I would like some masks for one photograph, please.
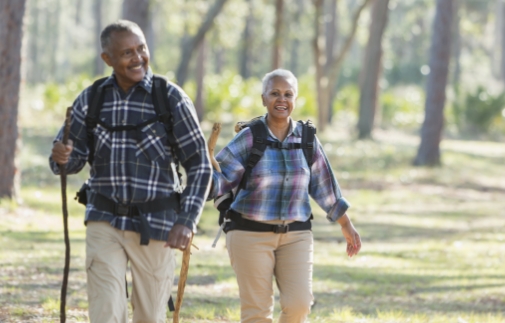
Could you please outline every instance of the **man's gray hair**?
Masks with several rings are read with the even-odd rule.
[[[103,51],[107,51],[109,47],[111,40],[111,35],[115,32],[132,32],[137,30],[142,32],[141,28],[134,22],[127,20],[119,20],[112,23],[105,27],[101,33],[100,37],[101,45]]]
[[[262,79],[262,94],[265,94],[268,84],[273,78],[277,77],[281,77],[288,81],[292,80],[291,81],[292,86],[293,86],[295,91],[295,95],[297,95],[298,91],[298,84],[297,79],[294,74],[290,71],[285,69],[277,69],[273,71],[266,74],[265,75]]]

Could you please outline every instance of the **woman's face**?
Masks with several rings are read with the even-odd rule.
[[[276,76],[269,81],[266,88],[265,93],[262,94],[263,105],[267,108],[268,116],[277,119],[287,119],[295,107],[296,91],[292,84],[292,80],[287,80],[280,76]]]

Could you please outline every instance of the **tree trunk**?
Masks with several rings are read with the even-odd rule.
[[[437,0],[435,20],[434,21],[431,42],[429,67],[431,72],[428,76],[426,88],[425,117],[421,132],[421,143],[416,157],[414,161],[414,165],[426,165],[430,166],[439,165],[441,161],[440,154],[440,143],[442,134],[444,119],[445,90],[447,82],[451,45],[451,29],[453,9],[453,0]]]
[[[95,33],[96,41],[95,39],[96,52],[95,59],[94,72],[95,76],[100,76],[104,74],[104,63],[101,57],[102,50],[101,46],[100,35],[103,27],[102,18],[102,0],[94,0],[93,8],[95,19]]]
[[[290,69],[294,75],[298,75],[298,61],[300,42],[298,35],[294,35],[291,46],[290,65]],[[304,4],[303,0],[297,0],[296,5],[297,7],[293,19],[293,24],[291,28],[298,30],[301,28],[301,17],[303,13],[304,9]]]
[[[196,68],[196,76],[197,90],[195,102],[195,107],[199,121],[203,121],[205,107],[204,106],[204,81],[206,70],[205,66],[207,46],[205,38],[204,38],[201,43],[198,50],[198,54]]]
[[[150,6],[150,0],[123,0],[122,15],[123,19],[126,19],[137,23],[143,32],[145,36],[147,45],[150,51],[151,57],[151,61],[155,60],[154,59],[154,50],[153,33],[153,29],[151,25],[152,21]]]
[[[274,32],[273,49],[272,70],[282,67],[282,50],[283,28],[283,14],[284,0],[276,0],[275,10],[276,14]]]
[[[21,77],[21,50],[23,31],[23,18],[25,11],[25,0],[3,0],[0,5],[0,43],[0,84],[3,84],[0,88],[0,191],[0,197],[12,198],[16,196],[15,187],[15,179],[18,172],[15,163],[16,142],[18,138],[18,130],[17,126],[18,108]]]
[[[202,41],[205,35],[211,28],[213,24],[214,20],[221,11],[223,7],[227,0],[217,0],[212,7],[210,7],[202,23],[197,32],[193,37],[186,40],[182,48],[181,55],[181,60],[178,66],[176,74],[177,83],[182,87],[187,79],[187,73],[190,61],[192,56],[199,45]]]
[[[344,59],[349,51],[357,30],[359,19],[363,10],[372,0],[364,0],[354,14],[350,33],[344,42],[340,50],[336,53],[334,57],[326,58],[326,43],[323,31],[324,27],[323,10],[324,0],[314,0],[315,10],[315,19],[314,23],[315,33],[313,43],[315,64],[316,68],[316,87],[318,107],[318,127],[321,132],[325,130],[326,126],[332,121],[329,118],[329,109],[331,97],[333,96],[332,91],[336,86],[339,72]],[[328,59],[332,62],[327,64]]]
[[[461,56],[461,29],[460,24],[461,20],[460,5],[460,1],[455,1],[453,4],[453,12],[452,35],[451,43],[452,45],[452,62],[453,66],[452,79],[452,85],[455,90],[457,96],[458,95],[461,72],[461,64],[460,60]]]
[[[369,37],[366,49],[364,61],[360,79],[360,99],[359,118],[357,127],[360,139],[371,137],[377,108],[378,84],[381,72],[382,50],[382,39],[388,18],[388,6],[389,0],[377,0],[372,6],[372,14],[369,32]]]
[[[249,9],[249,13],[246,18],[245,24],[242,41],[242,45],[240,59],[240,67],[239,65],[240,74],[244,80],[251,76],[251,55],[253,36],[252,31],[254,18],[253,11],[253,0],[248,0]]]

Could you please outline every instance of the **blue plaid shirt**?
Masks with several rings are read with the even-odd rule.
[[[174,191],[175,186],[174,175],[171,164],[180,162],[187,174],[187,185],[181,195],[180,213],[176,214],[174,210],[144,214],[149,222],[151,238],[166,241],[173,224],[182,224],[195,231],[207,194],[212,170],[209,159],[206,142],[200,127],[192,102],[179,87],[169,82],[167,88],[167,93],[173,124],[173,133],[176,143],[175,147],[169,147],[165,125],[159,121],[145,126],[139,131],[122,131],[110,132],[98,124],[94,131],[95,155],[88,182],[92,192],[88,195],[88,201],[97,193],[123,204],[146,202],[170,196]],[[153,75],[150,69],[145,77],[126,94],[118,87],[113,74],[101,85],[105,89],[104,102],[99,118],[110,126],[135,125],[156,116],[151,97]],[[69,139],[73,141],[74,147],[67,166],[67,174],[78,173],[86,164],[88,157],[87,134],[85,121],[91,87],[87,87],[78,97],[73,105]],[[135,218],[119,217],[107,212],[97,210],[92,204],[88,203],[85,215],[85,221],[108,221],[114,228],[139,232],[140,221]],[[59,173],[58,165],[50,157],[50,167],[55,174]],[[63,128],[62,127],[55,140],[61,141]]]
[[[267,146],[263,156],[253,169],[244,189],[241,189],[230,207],[245,218],[256,221],[285,220],[305,221],[309,219],[311,212],[309,197],[310,195],[327,214],[327,218],[330,222],[334,222],[344,214],[350,206],[342,194],[318,138],[313,157],[313,163],[310,169],[301,149],[277,149]],[[231,142],[215,157],[220,164],[222,173],[213,172],[213,185],[209,198],[214,198],[237,188],[245,171],[245,165],[253,144],[253,137],[250,128],[245,128],[235,136]],[[302,133],[302,125],[291,120],[290,130],[283,143],[301,143]],[[276,137],[269,131],[268,140],[279,141]],[[265,116],[261,119],[265,122]]]

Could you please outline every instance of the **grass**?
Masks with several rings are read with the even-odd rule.
[[[316,301],[309,319],[313,323],[341,322],[366,323],[496,323],[505,321],[505,201],[504,197],[505,149],[500,143],[447,140],[443,143],[443,168],[413,168],[411,162],[418,144],[418,138],[390,132],[378,132],[375,141],[355,141],[339,133],[332,138],[321,136],[342,188],[353,205],[349,213],[363,239],[363,249],[356,258],[346,258],[344,240],[337,225],[328,225],[321,210],[314,205],[315,264],[313,288]],[[64,257],[59,182],[47,169],[47,158],[51,137],[34,127],[24,131],[24,145],[21,157],[23,176],[20,205],[7,201],[0,201],[0,322],[54,322],[59,320],[59,299]],[[183,322],[237,322],[240,318],[238,292],[233,271],[230,267],[223,236],[215,249],[210,246],[217,231],[217,212],[207,202],[195,241],[199,249],[193,252],[181,317]],[[87,312],[84,241],[83,208],[71,199],[86,175],[70,176],[68,186],[72,253],[70,277],[67,298],[67,322],[87,322]],[[276,303],[276,318],[279,309]]]

